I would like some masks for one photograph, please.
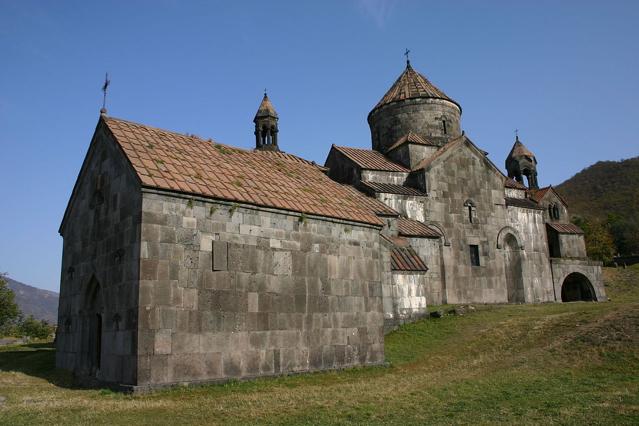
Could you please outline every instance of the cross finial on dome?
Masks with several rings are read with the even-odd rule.
[[[515,129],[516,142],[517,141],[519,141],[518,134],[519,130],[517,129]]]
[[[410,66],[410,62],[409,55],[410,51],[407,47],[405,50],[404,56],[406,56],[406,60],[407,66]]]

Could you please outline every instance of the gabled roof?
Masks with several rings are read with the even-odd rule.
[[[365,181],[361,181],[360,184],[364,190],[368,189],[369,190],[378,193],[388,193],[401,195],[414,196],[425,196],[428,195],[414,188],[393,184],[375,182]]]
[[[428,166],[437,160],[441,157],[446,153],[453,150],[453,149],[462,144],[465,139],[465,135],[461,135],[453,139],[441,148],[431,156],[424,159],[413,168],[413,170],[417,170],[422,169]]]
[[[417,272],[427,272],[428,268],[421,258],[412,247],[402,247],[396,246],[391,249],[391,270],[394,271]]]
[[[535,190],[529,190],[532,199],[538,203],[542,203],[541,202],[549,192],[551,192],[556,195],[559,200],[566,206],[568,205],[562,196],[556,191],[550,184],[549,186]]]
[[[551,186],[546,187],[536,190],[532,190],[530,191],[531,195],[531,198],[535,200],[537,203],[541,202],[547,193],[551,188]]]
[[[425,224],[421,222],[403,217],[398,219],[398,229],[399,235],[409,237],[436,238],[440,238],[441,236],[439,232],[431,228]]]
[[[427,98],[442,99],[453,103],[458,106],[461,112],[461,106],[436,87],[425,77],[414,70],[408,61],[406,68],[391,87],[373,109],[371,114],[380,107],[395,102],[408,99],[421,98]]]
[[[265,93],[263,98],[259,106],[255,116],[254,121],[262,117],[268,117],[279,118],[271,102],[266,93]]]
[[[337,146],[333,144],[332,148],[344,155],[363,169],[383,171],[404,172],[409,172],[410,170],[399,164],[393,162],[377,151],[364,149]]]
[[[413,168],[412,171],[416,171],[427,168],[446,157],[446,154],[452,152],[456,149],[465,144],[469,147],[471,151],[474,151],[479,158],[483,159],[490,169],[495,173],[502,177],[505,181],[507,178],[495,164],[486,156],[485,152],[477,147],[466,135],[462,133],[463,134],[453,139],[441,148],[431,156],[424,159]]]
[[[387,153],[405,144],[410,144],[410,143],[427,146],[438,146],[431,141],[429,141],[416,134],[410,131],[405,135],[403,136],[387,149],[386,152]]]
[[[546,225],[557,232],[561,234],[584,234],[584,231],[576,225],[569,223],[548,222]]]
[[[185,135],[106,116],[101,117],[140,179],[142,186],[218,199],[245,203],[377,225],[384,224],[376,213],[380,207],[373,208],[370,199],[353,188],[342,185],[332,180],[316,165],[293,155],[279,152],[250,151],[216,143],[211,140],[205,140],[193,135]]]

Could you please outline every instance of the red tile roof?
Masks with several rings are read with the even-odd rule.
[[[400,235],[408,237],[440,238],[441,236],[439,232],[433,229],[424,223],[406,218],[398,218],[398,230]]]
[[[410,131],[408,133],[399,139],[385,151],[387,153],[405,144],[410,143],[421,145],[430,146],[438,146],[431,141],[425,139],[416,134]]]
[[[505,197],[505,203],[507,206],[511,206],[530,209],[540,210],[544,210],[544,208],[539,206],[537,203],[530,199],[526,198],[515,198]]]
[[[391,249],[391,270],[394,271],[421,272],[425,272],[429,269],[421,258],[412,247],[400,247],[396,246]]]
[[[403,172],[409,172],[410,170],[400,165],[391,161],[378,151],[332,145],[332,147],[364,169],[371,170]]]
[[[407,67],[383,97],[372,110],[371,113],[383,106],[391,103],[407,99],[422,98],[431,98],[447,100],[457,105],[461,110],[461,106],[436,87],[426,78],[417,72],[407,63]]]
[[[551,186],[546,187],[536,190],[529,190],[532,199],[539,203],[540,203],[549,191],[555,194],[564,205],[568,207],[568,203],[565,200],[555,189],[555,188]]]
[[[531,194],[531,198],[534,200],[538,203],[543,199],[546,194],[551,188],[550,186],[536,190],[531,190],[530,192]]]
[[[277,152],[249,151],[220,144],[194,136],[180,134],[110,117],[102,116],[104,122],[130,162],[144,187],[156,188],[224,200],[233,201],[377,225],[384,224],[375,212],[383,209],[376,204],[372,209],[371,199],[352,188],[335,182],[325,175],[320,167],[293,155]]]
[[[379,193],[386,193],[403,195],[412,196],[425,196],[428,195],[414,188],[399,185],[384,183],[373,182],[365,181],[361,181],[360,183],[364,189],[368,189],[374,192]]]
[[[504,185],[506,188],[516,189],[520,189],[527,190],[526,186],[519,182],[518,182],[511,178],[509,178],[505,180]]]
[[[584,231],[576,225],[569,223],[548,222],[546,225],[559,233],[564,234],[584,234]]]

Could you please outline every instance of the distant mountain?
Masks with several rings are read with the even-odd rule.
[[[58,303],[59,295],[58,293],[33,287],[7,277],[5,277],[9,288],[15,293],[15,301],[24,315],[25,316],[33,315],[34,318],[47,321],[51,324],[57,324],[57,319]]]
[[[602,161],[588,167],[554,188],[567,200],[571,214],[600,221],[607,224],[610,228],[618,250],[623,254],[630,254],[639,250],[639,156],[619,161]]]

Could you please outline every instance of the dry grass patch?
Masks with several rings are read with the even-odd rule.
[[[529,305],[482,306],[470,314],[423,321],[403,327],[386,338],[386,353],[390,366],[229,383],[222,385],[174,389],[141,396],[122,395],[108,391],[74,389],[69,377],[53,370],[53,352],[47,347],[27,347],[4,349],[0,354],[0,395],[9,397],[0,411],[0,423],[15,424],[231,424],[263,423],[268,424],[414,424],[435,423],[458,424],[549,424],[637,424],[639,420],[639,335],[638,270],[606,271],[608,290],[613,302]]]

